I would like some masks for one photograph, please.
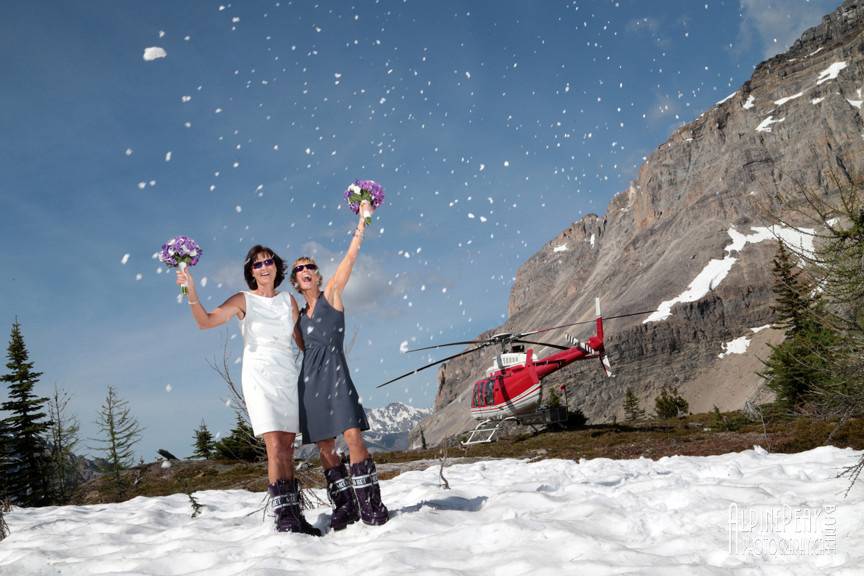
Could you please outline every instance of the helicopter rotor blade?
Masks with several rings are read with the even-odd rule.
[[[590,320],[576,322],[560,325],[544,328],[532,331],[522,332],[515,335],[518,338],[562,328],[578,325],[595,323],[596,319]],[[609,320],[634,316],[645,314],[649,314],[654,312],[657,310],[648,310],[637,312],[617,315],[609,316],[603,316],[604,321]]]
[[[396,377],[375,387],[380,388],[401,379],[419,372],[452,359],[478,351],[488,346],[490,344],[482,344],[474,348],[447,357],[423,366]]]
[[[562,350],[567,350],[570,348],[563,346],[544,342],[524,340],[522,339],[515,339],[511,341],[514,343],[521,343],[538,345],[557,349]]]
[[[408,353],[427,350],[436,349],[449,346],[464,345],[472,345],[485,344],[492,341],[486,340],[474,340],[472,341],[465,341],[446,343],[435,345],[417,348],[410,349],[405,351],[404,353]]]

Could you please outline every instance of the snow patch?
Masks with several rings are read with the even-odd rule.
[[[686,290],[671,300],[662,302],[656,311],[643,320],[643,324],[664,320],[670,317],[672,308],[675,304],[698,301],[718,286],[731,270],[738,257],[731,254],[738,253],[748,244],[753,244],[772,239],[779,239],[802,258],[812,257],[814,248],[813,242],[815,230],[805,228],[797,229],[774,225],[769,227],[751,227],[751,234],[744,235],[731,226],[727,232],[733,241],[723,249],[728,254],[722,259],[712,259],[688,286]]]
[[[804,92],[800,92],[791,96],[785,97],[778,100],[774,101],[774,105],[781,106],[787,102],[798,98],[802,96]]]
[[[716,105],[720,105],[724,103],[734,97],[737,93],[737,91],[735,91],[716,103]]]
[[[815,105],[825,100],[825,97],[820,97],[812,99],[811,100],[811,104]]]
[[[742,336],[722,345],[724,352],[717,355],[721,359],[732,354],[744,354],[748,348],[751,340],[746,336]]]
[[[742,106],[743,109],[748,110],[754,107],[755,99],[755,98],[752,94],[750,95],[749,95],[746,101]]]
[[[260,508],[264,493],[241,490],[206,490],[193,493],[201,507],[200,516],[192,520],[189,496],[182,493],[95,506],[15,507],[4,515],[13,532],[3,543],[2,572],[19,576],[31,576],[55,569],[71,576],[100,573],[193,575],[198,574],[329,573],[348,545],[356,566],[375,566],[376,576],[392,576],[418,572],[478,576],[482,574],[653,574],[856,574],[864,563],[864,494],[857,485],[844,500],[848,478],[837,478],[837,471],[856,462],[863,452],[826,446],[795,454],[773,454],[761,448],[707,457],[676,456],[657,459],[497,460],[470,463],[454,462],[442,469],[437,461],[380,482],[384,502],[393,513],[387,525],[377,528],[356,524],[339,533],[329,531],[330,508],[325,489],[312,489],[318,500],[305,512],[306,520],[326,531],[323,539],[273,532],[271,518],[249,513]],[[743,547],[779,541],[801,554],[748,556]],[[441,488],[441,474],[448,480],[450,490]],[[807,548],[815,541],[832,548]],[[825,554],[806,554],[804,550],[824,550]]]
[[[845,62],[841,61],[833,63],[827,68],[819,73],[817,80],[817,86],[827,81],[836,79],[841,71],[849,65]]]
[[[770,115],[760,123],[755,130],[758,132],[772,132],[771,125],[785,121],[785,117],[775,120],[773,119],[773,115]]]
[[[847,102],[852,106],[858,109],[861,109],[862,105],[863,103],[864,105],[864,100],[855,100],[847,99]]]
[[[569,249],[566,243],[561,245],[560,245],[553,248],[553,252],[561,252],[568,251]]]

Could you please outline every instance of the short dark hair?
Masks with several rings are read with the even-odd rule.
[[[283,260],[271,248],[261,245],[254,245],[248,252],[244,261],[244,277],[248,286],[252,290],[258,289],[257,282],[252,273],[252,266],[259,254],[267,254],[273,258],[275,267],[277,272],[274,286],[278,287],[285,278],[285,265]]]

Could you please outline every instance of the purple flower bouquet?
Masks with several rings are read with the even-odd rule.
[[[179,267],[182,272],[188,266],[193,266],[198,263],[202,250],[196,241],[186,236],[180,236],[171,239],[163,245],[158,259],[170,268]],[[180,287],[181,295],[188,295],[188,288],[185,284]]]
[[[376,209],[383,204],[384,194],[383,187],[373,180],[363,180],[357,179],[347,188],[344,194],[350,208],[355,214],[359,213],[361,204],[364,200],[369,202],[372,207]],[[371,224],[371,213],[364,210],[365,224]]]

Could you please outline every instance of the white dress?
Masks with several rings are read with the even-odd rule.
[[[293,337],[293,324],[290,297],[287,292],[282,292],[271,298],[259,296],[251,292],[245,292],[246,312],[244,318],[240,321],[244,344],[242,371],[242,390],[255,436],[272,431],[299,432],[299,422],[298,381],[300,354]]]

